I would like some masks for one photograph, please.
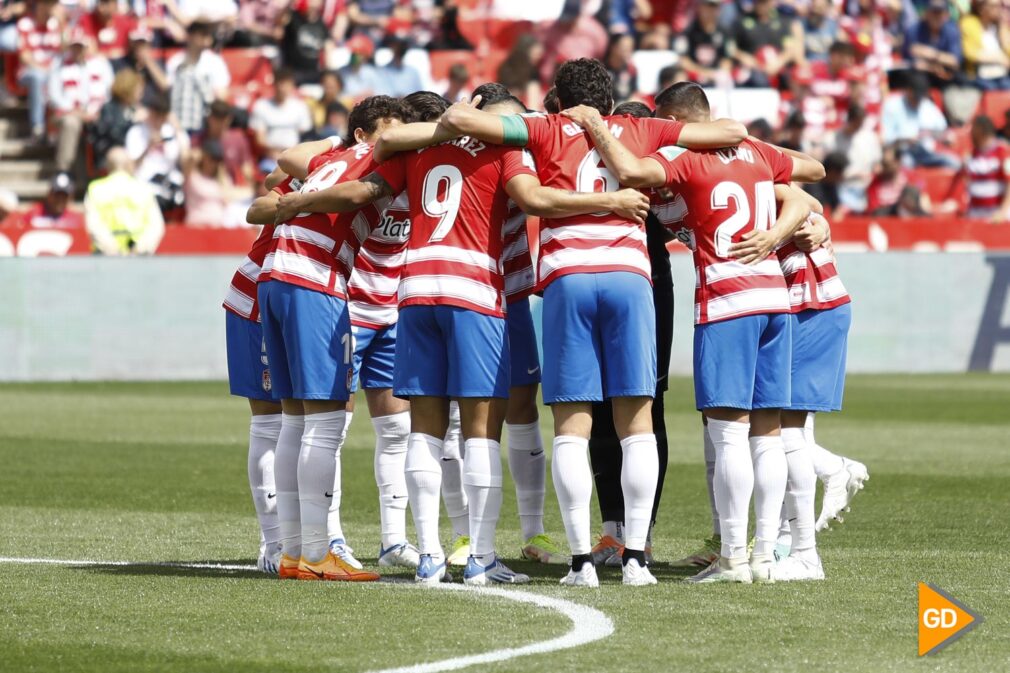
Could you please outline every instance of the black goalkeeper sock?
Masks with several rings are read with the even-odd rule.
[[[625,547],[622,557],[622,565],[627,565],[630,560],[633,559],[637,560],[640,567],[646,567],[645,553],[644,550],[632,550]]]
[[[577,572],[581,571],[585,564],[591,564],[593,563],[591,554],[584,554],[580,555],[572,555],[571,567],[572,571]]]

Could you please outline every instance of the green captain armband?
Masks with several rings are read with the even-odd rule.
[[[529,133],[525,122],[520,115],[503,116],[501,119],[503,130],[503,144],[510,146],[518,146],[523,147],[527,145],[529,140]]]

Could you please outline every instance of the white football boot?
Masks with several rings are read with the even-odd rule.
[[[406,542],[392,545],[388,548],[383,548],[380,543],[380,551],[378,561],[378,565],[384,567],[400,567],[417,568],[419,563],[419,552],[417,548]]]
[[[787,582],[794,581],[815,581],[824,580],[825,576],[819,556],[813,551],[813,558],[809,559],[796,555],[791,555],[776,563],[772,571],[772,575],[775,581]]]
[[[637,560],[633,558],[623,565],[622,572],[622,584],[629,586],[646,586],[658,584],[658,580],[652,575],[647,566],[641,566]]]
[[[764,555],[752,554],[749,564],[751,573],[752,582],[765,584],[774,583],[773,569],[775,565],[774,555],[770,554]]]
[[[696,575],[684,580],[686,582],[695,584],[714,583],[736,583],[751,584],[753,581],[749,559],[745,558],[735,559],[724,559],[720,557],[707,568]]]
[[[590,587],[595,588],[599,587],[599,582],[595,566],[591,563],[583,563],[582,567],[579,571],[569,570],[568,574],[560,580],[560,584],[564,586],[579,587]]]

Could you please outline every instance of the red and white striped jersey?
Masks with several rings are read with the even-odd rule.
[[[112,68],[107,59],[96,55],[80,63],[67,62],[57,59],[49,75],[50,107],[58,114],[76,112],[97,115],[102,107],[109,99],[114,76]]]
[[[527,216],[513,201],[509,200],[507,217],[503,226],[503,255],[504,289],[508,303],[525,299],[534,292],[536,284],[536,275],[528,238],[527,225]]]
[[[383,163],[377,170],[396,194],[406,188],[409,198],[411,227],[405,264],[399,288],[399,306],[422,305],[451,305],[498,317],[504,317],[505,305],[502,259],[503,241],[502,228],[507,212],[508,195],[503,187],[517,175],[536,175],[523,158],[524,154],[520,149],[491,145],[466,137],[457,140],[414,152],[402,153]]]
[[[799,250],[794,243],[790,242],[780,248],[776,253],[783,273],[789,293],[791,311],[795,313],[806,310],[827,310],[850,302],[851,299],[838,274],[834,252],[829,243],[809,253]],[[812,218],[822,217],[813,214]]]
[[[274,224],[264,225],[244,260],[233,276],[223,303],[224,308],[241,317],[258,322],[260,320],[257,291],[257,283],[261,273],[264,260],[271,246],[274,230]],[[301,182],[290,177],[272,190],[280,195],[300,189]]]
[[[349,305],[352,325],[376,329],[395,324],[397,320],[398,289],[404,264],[411,225],[407,191],[403,191],[394,200],[385,199],[372,205],[380,209],[385,202],[389,204],[382,212],[377,225],[361,245],[348,286]]]
[[[541,221],[539,268],[539,281],[543,287],[565,274],[624,271],[638,274],[652,280],[644,226],[611,213],[598,213]],[[617,191],[620,186],[581,127],[558,115],[523,116],[529,132],[528,150],[533,154],[541,181],[546,186],[582,192]],[[616,138],[638,156],[645,156],[665,146],[676,145],[683,127],[681,122],[649,118],[641,119],[625,115],[605,117],[606,122]]]
[[[23,52],[29,52],[38,67],[48,68],[62,47],[62,37],[59,18],[50,17],[44,26],[38,25],[32,16],[23,16],[16,24],[18,35],[18,51]]]
[[[264,260],[260,281],[277,280],[347,299],[346,285],[352,271],[358,249],[378,220],[378,212],[373,205],[355,212],[339,214],[301,213],[287,222],[276,226],[270,248]],[[303,193],[320,191],[340,182],[357,179],[371,172],[375,167],[371,145],[361,143],[349,148],[338,148],[315,157],[310,163],[308,176],[299,189]]]
[[[991,212],[1000,207],[1006,192],[1007,184],[1010,180],[1010,146],[997,140],[984,149],[974,151],[964,166],[968,181],[967,187],[969,199],[969,213],[978,213]]]
[[[792,160],[766,144],[746,140],[737,148],[691,152],[675,147],[667,147],[650,156],[665,168],[668,189],[683,197],[685,211],[679,223],[692,234],[687,241],[693,248],[696,271],[695,324],[703,324],[755,314],[790,312],[789,297],[781,268],[774,257],[752,265],[743,264],[729,257],[729,247],[749,231],[769,229],[778,219],[774,183],[789,183],[792,170]]]

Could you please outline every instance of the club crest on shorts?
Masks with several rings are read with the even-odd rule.
[[[354,377],[354,372],[353,368],[349,368],[347,372],[346,381],[346,387],[347,391],[351,391]]]
[[[272,382],[270,374],[269,369],[265,369],[262,374],[262,388],[264,392],[270,392],[272,388]]]

